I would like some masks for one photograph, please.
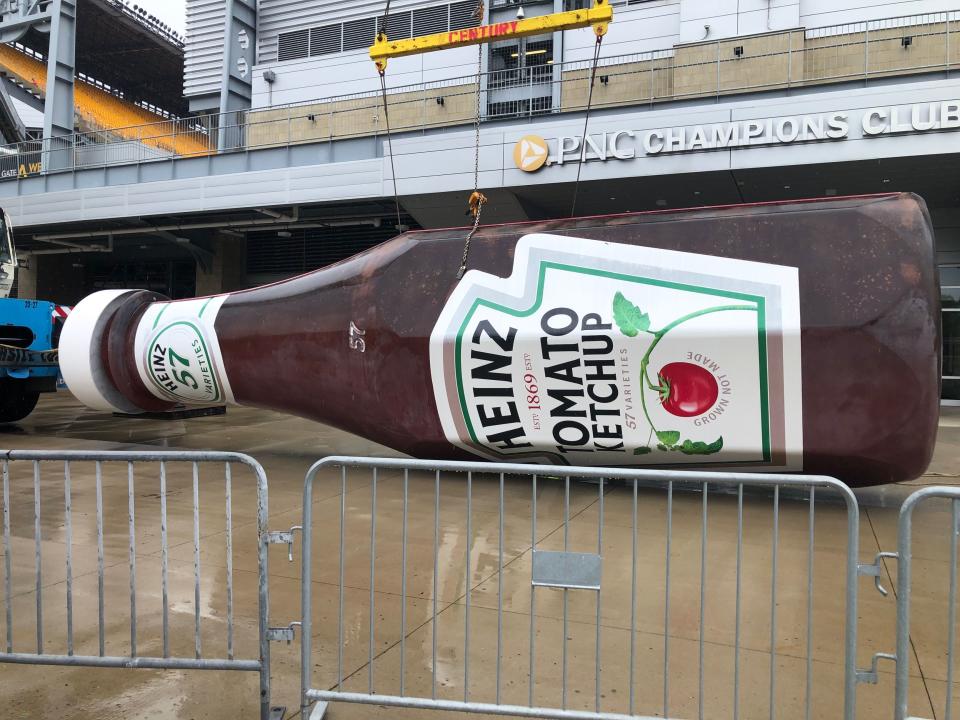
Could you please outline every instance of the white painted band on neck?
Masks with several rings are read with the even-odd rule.
[[[144,412],[124,397],[114,385],[104,364],[102,354],[103,335],[115,310],[124,302],[127,296],[138,291],[134,290],[105,290],[90,295],[75,306],[66,321],[59,341],[59,358],[61,372],[70,392],[87,406],[94,409],[131,414],[138,414]]]

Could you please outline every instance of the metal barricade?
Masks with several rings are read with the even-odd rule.
[[[270,718],[270,652],[268,636],[267,548],[265,539],[268,513],[267,480],[263,468],[253,459],[240,453],[159,451],[113,452],[63,451],[0,451],[0,467],[2,471],[5,632],[0,663],[73,666],[194,670],[234,670],[260,673],[260,719]],[[222,507],[225,571],[218,567],[217,574],[225,573],[225,648],[220,657],[204,657],[201,624],[202,606],[212,600],[201,597],[201,579],[210,585],[213,579],[201,574],[201,467],[223,465],[219,483],[225,502]],[[256,603],[257,625],[255,644],[247,637],[235,638],[233,466],[246,466],[255,480],[258,583]],[[159,556],[161,635],[145,642],[138,632],[138,617],[147,621],[148,613],[138,612],[138,584],[150,579],[137,564],[153,558],[138,556],[137,522],[144,522],[144,512],[136,513],[137,501],[143,502],[145,482],[151,482],[149,500],[159,502]],[[106,587],[111,569],[128,565],[129,585],[129,653],[108,655],[107,645],[116,645],[106,628],[117,623],[117,615],[126,613],[126,601],[113,605]],[[75,625],[74,593],[77,580],[92,578],[95,572],[97,583],[96,651],[89,625]],[[49,602],[43,600],[62,585],[65,595],[65,652],[49,653]],[[175,632],[171,643],[171,599],[183,587],[181,608],[192,603],[193,643],[191,654]],[[168,526],[168,502],[183,502],[182,497],[191,497],[192,523],[188,538],[177,537]],[[171,549],[192,539],[192,599],[189,594],[188,570],[171,577]],[[55,539],[64,548],[64,573],[52,583],[43,580],[51,572],[43,551]],[[105,510],[104,488],[113,489],[107,482],[118,479],[121,491],[108,497],[122,497],[123,463],[126,467],[126,507]],[[95,515],[96,565],[92,571],[92,547],[85,547],[75,556],[75,517],[79,517],[82,535],[92,540],[91,514]],[[35,623],[35,651],[15,650],[15,630],[30,622]],[[54,462],[63,463],[62,490],[51,488],[41,466]],[[17,546],[26,550],[32,534],[32,580],[21,581],[31,574],[30,564],[15,566]],[[50,528],[49,509],[42,513],[41,499],[45,508],[55,501],[62,510],[62,534],[57,526]],[[32,504],[29,489],[29,469],[24,483],[18,483],[18,463],[32,463]],[[15,603],[36,604],[25,620],[14,612]],[[159,473],[148,477],[136,467],[146,462],[159,464]],[[112,545],[125,534],[127,543],[125,563]],[[77,559],[89,570],[74,574]],[[141,605],[152,598],[141,589]],[[111,559],[105,565],[105,538]],[[250,641],[241,649],[234,641]],[[120,464],[120,477],[111,473]],[[21,587],[14,590],[15,573]],[[25,510],[26,520],[19,516],[18,509]],[[84,509],[75,508],[78,499]],[[214,521],[205,515],[205,524]]]
[[[830,477],[775,474],[716,473],[335,457],[318,461],[306,475],[303,494],[301,717],[320,718],[331,701],[414,708],[547,718],[611,719],[654,715],[707,717],[789,716],[778,707],[786,693],[799,698],[796,717],[811,717],[815,656],[823,642],[835,641],[843,674],[829,700],[844,698],[844,719],[855,715],[859,510],[851,489]],[[846,527],[843,568],[819,568],[826,590],[814,593],[815,503],[830,498],[822,521]],[[837,596],[845,628],[826,628],[814,643],[814,599]],[[717,551],[707,540],[736,527],[736,551]],[[788,681],[778,685],[779,647],[789,645]],[[733,670],[718,681],[709,676],[722,656]],[[778,611],[778,591],[803,604]],[[805,541],[780,546],[780,535]],[[757,676],[763,676],[764,693],[756,692]],[[314,616],[324,619],[314,637]],[[638,506],[649,508],[638,524]]]
[[[944,631],[940,637],[947,636],[943,640],[946,664],[944,717],[948,720],[952,719],[955,635],[956,631],[958,537],[960,533],[960,487],[932,486],[915,492],[908,497],[901,507],[898,522],[898,548],[896,553],[881,553],[897,560],[897,627],[895,655],[883,654],[878,656],[896,662],[895,711],[895,720],[904,720],[910,716],[908,705],[911,658],[920,659],[917,653],[933,649],[921,644],[921,639],[911,637],[912,570],[914,562],[913,526],[914,512],[927,501],[937,498],[950,500],[949,588]],[[932,618],[925,617],[925,624],[930,626]],[[940,717],[934,707],[934,717]]]

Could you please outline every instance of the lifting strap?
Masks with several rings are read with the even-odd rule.
[[[388,151],[390,162],[394,196],[397,228],[398,233],[402,232],[402,227],[397,180],[392,145],[392,138],[389,117],[387,91],[385,78],[386,64],[376,63],[381,83],[382,101],[383,105],[387,139]],[[386,34],[386,27],[389,16],[391,0],[387,0],[385,10],[378,33],[378,39]]]
[[[381,69],[379,72],[381,83],[382,97],[387,137],[388,151],[390,162],[393,185],[397,226],[397,233],[401,232],[402,226],[398,190],[394,159],[392,148],[392,141],[389,118],[387,93],[385,81],[385,69]]]
[[[601,47],[606,28],[602,28],[599,26],[595,28],[596,40],[589,85],[588,100],[585,116],[581,147],[580,161],[577,168],[577,173],[573,195],[570,217],[575,217],[577,204],[578,192],[582,168],[586,161],[586,153],[588,142],[587,133],[590,114],[592,106],[592,98]]]

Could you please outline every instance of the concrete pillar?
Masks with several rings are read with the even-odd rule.
[[[196,296],[200,297],[238,290],[243,288],[246,262],[246,239],[231,236],[219,235],[212,242],[213,261],[211,266],[207,272],[199,265],[197,266],[196,281]]]
[[[39,299],[37,296],[37,274],[36,269],[38,258],[34,257],[29,260],[29,267],[20,267],[16,270],[17,276],[17,297],[20,299]]]

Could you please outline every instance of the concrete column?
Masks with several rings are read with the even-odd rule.
[[[38,299],[37,294],[37,274],[36,269],[38,258],[34,257],[29,260],[29,267],[20,267],[16,270],[17,286],[17,297],[20,299]]]
[[[201,297],[242,289],[245,275],[246,255],[246,239],[229,236],[219,235],[213,241],[212,251],[214,256],[211,266],[207,272],[199,265],[197,266],[196,283],[196,296]]]

